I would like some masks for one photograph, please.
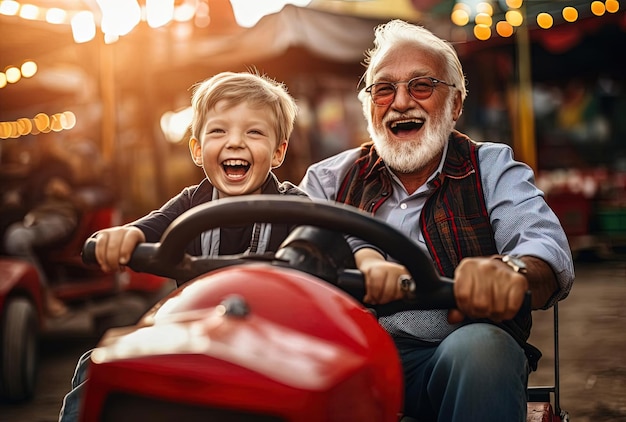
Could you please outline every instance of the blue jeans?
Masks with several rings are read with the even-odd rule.
[[[84,388],[87,380],[87,374],[92,350],[89,350],[82,355],[79,360],[72,379],[71,390],[68,394],[65,395],[59,417],[59,422],[73,422],[78,421],[79,418],[80,406]]]
[[[403,365],[405,381],[405,415],[415,418],[419,421],[462,421],[466,422],[479,421],[526,421],[527,405],[527,387],[529,367],[524,350],[508,333],[496,326],[485,323],[474,323],[459,328],[437,345],[427,345],[413,340],[399,338],[395,339]]]

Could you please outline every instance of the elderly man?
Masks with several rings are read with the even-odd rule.
[[[454,293],[459,308],[448,311],[408,311],[380,318],[380,322],[394,338],[403,363],[405,380],[405,414],[423,421],[525,421],[527,376],[541,354],[527,342],[531,325],[531,312],[519,312],[526,291],[532,291],[532,309],[547,309],[568,295],[574,276],[571,254],[564,231],[534,183],[533,171],[526,165],[514,160],[511,148],[501,143],[477,143],[454,129],[467,94],[462,66],[452,45],[423,28],[396,19],[376,28],[373,48],[366,53],[365,87],[359,94],[372,141],[310,166],[300,185],[309,195],[349,204],[371,213],[406,233],[428,252],[440,274],[454,279]],[[359,269],[366,275],[366,303],[379,304],[406,297],[399,281],[407,269],[357,240],[351,242]]]

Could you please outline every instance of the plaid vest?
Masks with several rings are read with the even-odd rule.
[[[449,139],[449,146],[442,172],[433,182],[435,190],[427,200],[422,211],[419,224],[428,250],[434,264],[440,274],[450,278],[454,278],[454,269],[464,257],[486,256],[498,253],[484,198],[478,162],[478,151],[480,145],[458,131],[453,131]],[[388,197],[393,188],[390,174],[383,162],[376,152],[372,141],[362,145],[360,156],[351,167],[343,180],[337,195],[337,201],[354,206],[374,214],[378,208]],[[516,317],[513,321],[506,321],[501,325],[523,346],[530,335],[531,319],[530,313]]]

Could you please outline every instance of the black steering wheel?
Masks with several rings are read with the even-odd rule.
[[[447,309],[456,307],[452,281],[438,276],[430,259],[415,242],[393,227],[351,206],[330,202],[299,197],[260,195],[250,195],[222,199],[197,206],[178,217],[164,233],[160,243],[142,243],[137,246],[128,265],[133,271],[150,273],[179,280],[189,280],[212,270],[259,260],[272,261],[268,256],[237,255],[212,258],[191,256],[185,253],[186,246],[200,233],[217,227],[246,224],[252,222],[278,223],[313,226],[357,237],[377,247],[406,267],[416,284],[415,299],[401,304],[382,306],[383,314],[412,309]],[[83,248],[83,261],[88,264],[95,264],[95,239],[88,239]]]

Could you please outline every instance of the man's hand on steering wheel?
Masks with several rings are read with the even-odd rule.
[[[399,281],[401,277],[408,277],[409,272],[403,265],[385,260],[384,256],[373,249],[365,248],[355,252],[355,260],[357,264],[357,268],[362,272],[365,278],[366,288],[366,294],[363,300],[364,303],[375,305],[388,303],[395,300],[406,299],[407,292],[402,289]]]
[[[448,315],[448,322],[457,323],[462,321],[467,317],[475,319],[484,318],[499,322],[513,318],[522,306],[529,284],[526,276],[513,270],[505,264],[490,257],[464,258],[456,268],[454,280],[454,293],[457,304],[457,309],[451,309]]]

